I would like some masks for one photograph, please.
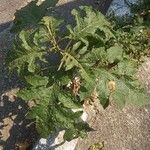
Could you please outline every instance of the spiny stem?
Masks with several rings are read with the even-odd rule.
[[[50,26],[48,28],[49,35],[50,33],[50,38],[52,38],[52,40],[51,41],[55,49],[59,51],[63,51],[62,50],[58,45],[56,40],[52,32],[52,30]],[[51,23],[52,25],[52,22]]]
[[[72,42],[72,40],[70,40],[65,48],[66,49],[68,49]]]

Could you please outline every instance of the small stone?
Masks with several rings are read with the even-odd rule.
[[[10,117],[12,118],[10,119],[14,120],[17,116],[18,115],[14,115]]]
[[[23,122],[22,120],[19,124],[20,127],[23,123]]]
[[[20,104],[18,107],[19,110],[23,108],[22,107]]]
[[[39,142],[41,144],[42,144],[46,145],[47,143],[47,139],[41,138]]]

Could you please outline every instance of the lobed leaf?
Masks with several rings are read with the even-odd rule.
[[[21,31],[19,34],[19,43],[18,43],[14,45],[14,49],[8,54],[8,63],[10,71],[11,71],[17,68],[18,75],[19,74],[20,74],[22,69],[23,70],[26,66],[28,71],[34,73],[37,67],[37,61],[38,59],[44,62],[45,62],[44,55],[45,57],[46,52],[42,49],[41,48],[34,45],[29,40],[32,33],[30,34],[29,32]]]
[[[116,83],[116,87],[115,91],[113,95],[113,99],[121,108],[128,104],[133,105],[131,104],[141,106],[149,103],[149,97],[140,90],[142,89],[136,89],[138,88],[132,86],[132,89],[129,82],[129,80],[127,84],[124,79],[123,81],[120,77],[119,79],[115,76],[109,72],[105,70],[101,69],[97,70],[96,69],[97,73],[96,74],[100,81],[99,80],[98,89],[100,98],[103,104],[107,103],[105,99],[109,100],[108,99],[108,97],[110,93],[108,86],[109,81],[114,81]],[[102,93],[103,91],[103,95]],[[105,101],[103,101],[104,99]]]
[[[49,80],[49,78],[45,76],[46,77],[44,77],[37,75],[33,75],[35,76],[31,75],[26,77],[25,78],[27,82],[28,83],[34,87],[42,86],[46,86],[48,84]]]
[[[97,11],[94,11],[91,7],[81,6],[80,9],[80,11],[78,11],[74,9],[72,12],[72,13],[75,18],[76,22],[76,25],[72,30],[71,26],[68,26],[68,30],[70,31],[70,36],[68,36],[72,39],[80,39],[86,37],[86,36],[95,34],[96,30],[99,29],[104,32],[107,38],[114,37],[113,33],[110,30],[110,24],[106,19],[104,16],[104,15]],[[81,16],[81,12],[83,12],[85,13],[85,17]]]
[[[114,63],[115,61],[119,61],[123,60],[123,56],[122,58],[123,54],[123,49],[117,45],[116,45],[114,46],[113,46],[108,49],[107,50],[107,58],[109,63]]]

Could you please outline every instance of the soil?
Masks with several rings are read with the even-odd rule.
[[[88,138],[86,139],[80,139],[76,147],[76,150],[88,150],[88,149],[92,144],[99,143],[103,143],[104,141],[104,149],[107,150],[149,150],[150,146],[150,109],[148,106],[143,108],[137,108],[129,107],[122,109],[124,110],[119,110],[113,107],[108,107],[110,108],[106,109],[104,113],[99,114],[96,118],[95,122],[92,127],[96,130],[88,134]]]
[[[15,11],[26,5],[28,0],[1,0],[0,5],[0,94],[1,98],[0,103],[0,150],[15,150],[16,145],[21,142],[26,143],[35,143],[39,137],[32,122],[33,121],[26,120],[25,116],[29,107],[23,101],[15,97],[15,94],[18,88],[22,87],[23,83],[14,75],[9,80],[5,64],[6,53],[7,53],[12,44],[12,40],[14,35],[10,34],[9,30],[11,26]],[[100,143],[104,141],[104,146],[106,150],[149,150],[150,144],[150,105],[142,108],[127,107],[122,110],[118,110],[113,106],[109,106],[105,111],[105,113],[100,113],[97,117],[92,127],[96,130],[88,134],[88,139],[80,140],[77,145],[76,150],[85,150],[89,148],[92,144],[96,143]],[[83,0],[79,0],[67,3],[65,3],[69,0],[60,0],[58,3],[63,5],[56,7],[56,13],[69,18],[69,14],[71,9],[85,3]],[[149,59],[140,67],[138,75],[141,80],[146,86],[146,90],[149,91],[150,89],[150,61]],[[105,13],[109,4],[102,6],[102,3],[98,5],[103,7],[103,13]],[[98,8],[102,9],[96,5],[87,0],[86,4],[95,6]]]

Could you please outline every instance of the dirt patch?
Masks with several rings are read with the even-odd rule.
[[[87,139],[81,140],[77,143],[76,150],[88,150],[88,149],[92,144],[96,143],[100,143],[104,142],[104,149],[107,150],[149,150],[150,144],[150,109],[149,107],[141,108],[125,108],[122,110],[117,110],[117,109],[113,107],[108,107],[110,108],[106,109],[104,113],[98,115],[96,120],[94,124],[93,125],[94,131],[90,133],[89,134]]]

